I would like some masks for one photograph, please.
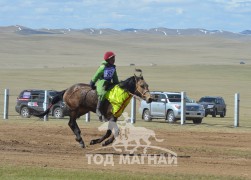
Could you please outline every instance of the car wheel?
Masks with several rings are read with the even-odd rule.
[[[202,120],[201,118],[197,119],[194,119],[193,122],[195,124],[201,124]]]
[[[64,117],[63,112],[63,110],[59,107],[58,107],[54,109],[53,112],[53,116],[58,119],[63,118]]]
[[[173,111],[172,110],[168,112],[167,115],[166,120],[169,122],[174,122],[175,120],[175,116]]]
[[[143,115],[143,119],[146,121],[151,121],[152,120],[150,114],[150,112],[147,108],[145,111],[144,109]]]
[[[217,113],[217,109],[214,109],[213,114],[212,112],[212,117],[216,117]]]
[[[28,108],[29,107],[22,107],[20,113],[23,118],[30,118],[31,117],[30,112]]]
[[[226,110],[224,109],[222,113],[221,112],[220,117],[223,117],[221,118],[225,117]]]

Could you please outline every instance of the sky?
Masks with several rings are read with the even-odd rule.
[[[97,28],[109,28],[117,30],[121,30],[130,28],[141,29],[147,29],[163,27],[173,29],[200,28],[211,30],[222,30],[234,32],[240,32],[244,30],[251,30],[251,0],[0,0],[0,26],[4,26],[19,25],[35,29],[44,28],[54,29],[57,28],[70,28],[74,29]]]

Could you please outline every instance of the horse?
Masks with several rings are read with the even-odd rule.
[[[34,110],[32,115],[36,116],[41,118],[49,113],[52,106],[61,100],[65,102],[69,110],[69,114],[70,118],[68,124],[70,128],[75,135],[76,136],[75,140],[79,143],[82,148],[85,148],[86,146],[81,136],[81,132],[78,125],[76,120],[81,116],[91,111],[95,113],[98,100],[98,96],[97,95],[96,90],[92,89],[90,85],[82,83],[77,83],[66,89],[62,91],[57,93],[57,94],[52,100],[50,105],[47,110],[42,113],[38,114],[34,113]],[[151,103],[152,99],[150,92],[148,88],[148,84],[145,81],[141,73],[139,76],[138,76],[134,75],[123,81],[119,82],[118,86],[123,89],[127,92],[131,94],[139,97],[144,100],[148,103]],[[118,117],[115,117],[112,112],[112,105],[107,99],[101,109],[101,111],[104,116],[104,118],[116,124]],[[109,139],[102,144],[104,146],[111,144],[114,140],[116,136],[113,134],[111,137],[112,130],[108,128],[105,135],[97,139],[91,140],[90,145],[93,145],[102,142],[109,137]]]

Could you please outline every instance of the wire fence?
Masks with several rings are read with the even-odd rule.
[[[233,95],[232,96],[233,102],[229,104],[228,103],[227,114],[225,118],[216,117],[214,118],[210,116],[209,117],[205,117],[204,116],[202,125],[203,124],[209,125],[209,126],[213,125],[215,126],[220,125],[228,127],[237,127],[239,126],[244,127],[251,128],[251,110],[250,112],[251,106],[251,100],[250,102],[248,98],[242,100],[245,101],[245,105],[242,105],[242,101],[241,96],[235,97],[236,95],[237,94]],[[16,90],[10,90],[8,97],[9,104],[8,107],[8,119],[24,119],[15,109],[15,108],[17,101],[17,96],[18,98],[20,92]],[[140,102],[135,100],[137,102],[133,102],[135,108],[132,108],[132,102],[129,104],[125,111],[132,115],[131,116],[131,122],[134,123],[137,121],[142,119],[142,115],[138,113],[137,109],[139,108]],[[1,90],[0,97],[0,114],[2,117],[2,119],[4,119],[5,113],[4,111],[5,107],[4,108],[5,100],[5,90]],[[89,114],[81,117],[83,119],[87,122],[91,121],[90,120],[90,115],[92,120],[98,120],[98,116],[92,115],[94,113]],[[159,122],[162,121],[163,123],[163,119],[161,120],[157,119],[153,121]],[[54,119],[54,117],[50,116],[49,115],[49,119]],[[240,104],[237,108],[236,106],[236,102]],[[68,119],[68,117],[67,116],[62,119]],[[239,117],[238,121],[235,120]],[[187,120],[186,123],[188,122]]]
[[[12,119],[18,119],[22,118],[19,111],[21,111],[20,110],[16,108],[18,98],[20,98],[19,95],[15,94],[11,94],[9,93],[9,89],[5,89],[5,91],[4,93],[0,93],[0,102],[3,107],[0,106],[1,110],[1,115],[3,118],[4,119],[9,119],[9,115]],[[29,100],[29,104],[32,105],[36,104],[37,105],[36,103],[42,103],[47,105],[43,108],[46,110],[50,102],[47,95],[47,93],[45,90],[44,94],[30,95],[24,94],[23,95],[21,98]],[[136,117],[136,98],[133,97],[131,101],[131,123],[135,123]],[[90,120],[91,113],[89,111],[84,117],[86,121],[87,122],[91,121]],[[43,120],[48,120],[48,116],[43,118],[45,119]],[[42,95],[41,96],[41,97],[38,96]],[[47,99],[44,98],[46,97]]]

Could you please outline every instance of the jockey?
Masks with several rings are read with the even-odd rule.
[[[106,87],[107,88],[110,84],[118,84],[119,82],[116,70],[116,66],[114,65],[115,61],[115,55],[113,52],[109,51],[104,54],[104,62],[103,60],[100,66],[92,78],[90,82],[90,85],[92,89],[95,89],[95,84],[96,82],[97,89],[98,101],[96,109],[96,114],[100,117],[98,118],[102,118],[102,114],[100,110],[101,109],[105,99],[105,95],[107,91]]]

